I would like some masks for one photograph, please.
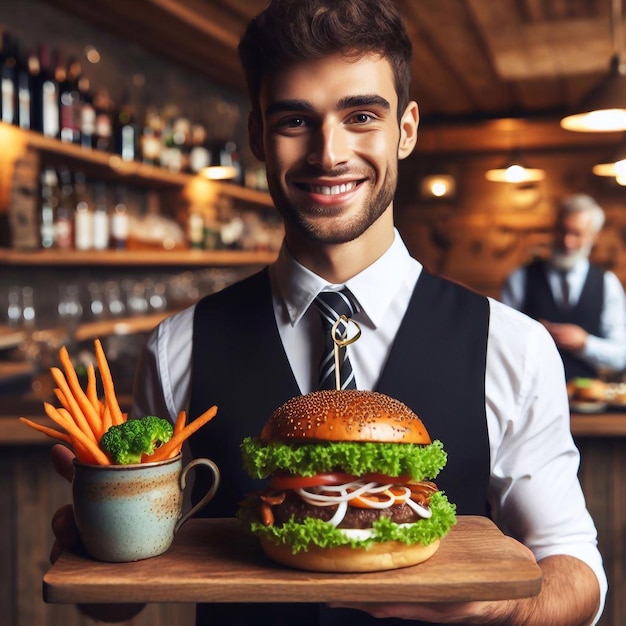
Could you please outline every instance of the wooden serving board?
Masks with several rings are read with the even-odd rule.
[[[71,552],[64,553],[43,578],[44,601],[52,603],[243,602],[321,602],[344,601],[449,601],[494,600],[533,596],[539,593],[541,586],[541,570],[535,563],[519,556],[509,541],[489,519],[473,516],[459,516],[457,524],[441,542],[440,548],[430,560],[415,566],[391,571],[354,574],[327,574],[293,570],[273,563],[263,554],[255,538],[247,534],[236,519],[192,520],[182,527],[169,551],[159,557],[131,563],[114,564],[98,562]]]

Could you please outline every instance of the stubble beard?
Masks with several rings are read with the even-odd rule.
[[[397,174],[388,169],[382,186],[379,191],[367,199],[359,213],[348,221],[335,219],[331,215],[328,219],[311,219],[310,215],[322,216],[327,212],[330,216],[333,211],[320,205],[301,203],[295,203],[287,197],[282,187],[268,177],[268,185],[270,194],[277,210],[284,220],[286,229],[293,229],[311,243],[330,245],[346,243],[355,240],[368,230],[372,224],[376,222],[390,205],[394,198],[397,182]]]

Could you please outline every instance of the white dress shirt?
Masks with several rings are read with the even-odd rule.
[[[600,322],[600,336],[589,335],[584,347],[575,354],[594,368],[606,368],[619,372],[626,368],[626,295],[619,279],[613,272],[605,271],[604,278],[604,298]],[[521,311],[525,297],[526,287],[526,267],[518,269],[509,276],[503,287],[501,296],[502,302]],[[569,305],[573,307],[577,304],[587,276],[590,265],[588,259],[581,259],[573,268],[566,273],[566,278],[569,288]],[[548,266],[547,276],[550,289],[557,304],[563,304],[563,290],[559,271]]]
[[[489,299],[490,313],[485,383],[487,423],[490,449],[490,467],[489,498],[494,520],[504,532],[522,541],[533,551],[538,560],[554,554],[572,555],[587,563],[596,574],[600,585],[603,606],[607,585],[593,522],[588,512],[578,479],[579,455],[570,433],[569,412],[562,361],[552,339],[539,323],[493,299]],[[380,259],[346,283],[363,309],[355,318],[362,328],[362,336],[347,348],[359,389],[374,389],[423,266],[410,256],[397,231],[394,243]],[[157,414],[175,419],[178,411],[188,406],[189,396],[193,311],[192,307],[165,320],[151,333],[139,374],[133,415]],[[275,315],[286,353],[302,393],[313,391],[317,377],[318,355],[311,351],[312,335],[321,332],[317,310],[310,305],[319,291],[330,286],[325,281],[297,263],[283,247],[277,261],[270,269]]]

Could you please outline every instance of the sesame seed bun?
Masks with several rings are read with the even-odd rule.
[[[430,444],[431,439],[424,425],[417,415],[407,406],[398,400],[377,392],[358,390],[323,390],[292,398],[276,410],[266,423],[261,434],[261,441],[265,443],[276,441],[296,442],[329,441]]]

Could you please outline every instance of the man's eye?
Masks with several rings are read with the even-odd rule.
[[[373,118],[370,114],[364,113],[357,113],[353,115],[351,119],[353,123],[358,124],[363,124],[367,123],[373,119]]]
[[[292,118],[287,118],[282,121],[280,125],[285,127],[294,128],[298,128],[306,126],[306,120],[302,117],[290,117]]]

